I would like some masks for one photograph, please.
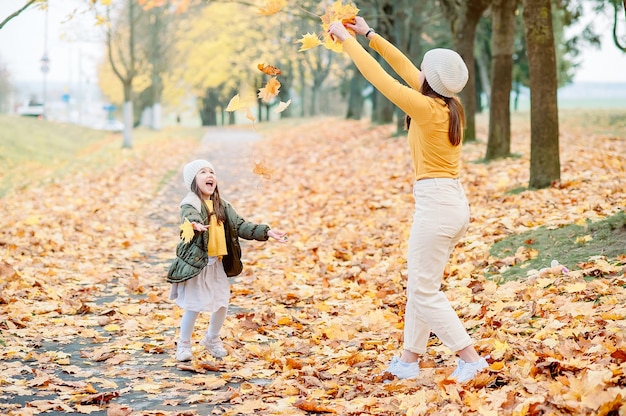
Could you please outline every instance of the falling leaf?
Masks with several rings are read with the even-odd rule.
[[[279,75],[281,75],[282,71],[276,67],[270,65],[266,65],[263,63],[257,65],[258,69],[262,72],[268,75],[274,76]]]
[[[303,35],[301,39],[297,40],[296,43],[301,43],[302,45],[299,50],[300,51],[305,51],[323,44],[317,35],[312,33],[308,33],[304,35]]]
[[[278,13],[282,8],[286,6],[287,2],[286,0],[267,0],[264,6],[260,7],[258,13],[264,16],[269,16]]]
[[[271,177],[274,171],[270,169],[262,162],[254,162],[254,164],[253,173],[257,175],[261,176],[265,179],[271,179]]]
[[[291,99],[290,98],[287,102],[283,102],[281,101],[277,107],[274,112],[276,113],[280,113],[284,111],[285,111],[286,107],[287,109],[291,103]]]
[[[181,231],[181,237],[185,241],[183,242],[188,243],[192,240],[195,235],[195,233],[192,225],[187,218],[185,218],[183,223],[179,227]]]
[[[246,110],[246,118],[253,122],[257,119],[256,118],[252,113],[249,107],[247,107]]]
[[[239,110],[245,108],[246,106],[241,100],[239,94],[238,94],[233,97],[232,97],[227,106],[225,110],[226,111],[230,112]]]
[[[263,102],[269,103],[272,99],[278,95],[281,84],[275,76],[266,83],[265,87],[259,89],[258,97],[262,99]]]

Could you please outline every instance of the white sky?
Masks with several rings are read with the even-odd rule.
[[[99,36],[100,30],[94,27],[94,15],[86,12],[86,0],[49,0],[50,5],[47,14],[47,37],[45,36],[46,12],[36,7],[31,7],[7,23],[0,31],[0,65],[6,66],[13,81],[43,81],[43,74],[41,70],[41,59],[44,54],[44,47],[47,42],[47,54],[50,61],[49,71],[46,75],[48,82],[63,82],[67,83],[88,82],[95,83],[96,67],[103,54],[103,41],[93,38]],[[26,0],[0,0],[0,21],[4,19],[23,5]],[[68,17],[75,9],[80,11],[68,22]]]
[[[103,54],[103,41],[93,40],[89,42],[81,41],[86,37],[96,37],[98,30],[93,27],[93,16],[88,14],[79,15],[69,23],[62,23],[71,12],[77,8],[83,10],[86,0],[49,0],[47,48],[50,61],[50,69],[46,77],[49,82],[61,82],[72,83],[88,81],[95,84],[96,66]],[[31,8],[6,24],[0,31],[0,65],[6,65],[13,81],[41,81],[43,77],[40,62],[44,52],[46,13],[36,8]],[[626,54],[618,50],[612,42],[609,23],[590,14],[588,20],[593,21],[597,28],[604,29],[602,49],[598,50],[589,48],[583,51],[581,66],[575,77],[575,81],[617,82],[626,82]],[[0,0],[0,21],[5,18],[24,4],[24,0]]]

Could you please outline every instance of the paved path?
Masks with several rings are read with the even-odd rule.
[[[180,383],[182,379],[190,377],[195,373],[180,370],[173,366],[163,365],[171,356],[173,351],[128,351],[130,358],[111,371],[111,364],[84,356],[85,350],[92,351],[96,348],[107,348],[107,342],[94,346],[77,335],[63,340],[46,341],[37,346],[37,354],[61,357],[65,354],[71,360],[71,366],[51,361],[44,364],[39,360],[11,361],[11,380],[18,380],[13,386],[3,386],[0,395],[0,414],[30,415],[37,414],[49,402],[49,410],[42,414],[48,415],[87,414],[76,411],[79,407],[68,392],[72,392],[91,379],[104,377],[115,387],[97,390],[105,395],[105,401],[134,409],[133,415],[146,414],[184,414],[190,410],[207,416],[214,408],[208,404],[171,406],[164,404],[169,400],[173,403],[184,403],[185,397],[171,393],[152,394],[136,388],[138,384],[145,384],[148,378],[155,383]],[[228,195],[228,199],[237,199],[237,193],[258,181],[251,169],[253,161],[250,151],[250,145],[261,137],[253,131],[218,127],[209,129],[197,151],[190,159],[201,158],[209,160],[216,168],[222,196]],[[112,281],[99,292],[93,293],[86,303],[99,310],[105,305],[114,311],[120,306],[118,286],[123,286],[123,282]],[[163,188],[158,197],[162,204],[171,204],[175,207],[185,193],[182,174],[178,173]],[[161,214],[155,213],[151,215],[151,220],[159,222],[161,226],[177,228],[176,217],[170,211]],[[102,410],[89,412],[94,416],[107,416],[106,405]],[[130,295],[129,302],[141,302],[143,297]],[[37,383],[37,377],[49,379],[40,387]],[[173,336],[178,328],[163,328]],[[7,409],[4,405],[16,404],[16,410]],[[38,408],[26,407],[33,402],[38,402]],[[1,374],[0,385],[6,375]]]

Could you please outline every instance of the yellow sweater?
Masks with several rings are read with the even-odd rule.
[[[419,71],[408,58],[395,47],[379,35],[373,35],[369,45],[382,56],[394,70],[409,86],[405,86],[389,75],[369,53],[351,36],[343,42],[344,51],[348,53],[364,77],[386,97],[412,118],[408,133],[408,141],[413,162],[415,180],[426,178],[458,178],[462,145],[452,146],[448,140],[449,118],[449,109],[443,100],[427,97],[420,93]]]
[[[217,216],[214,214],[209,216],[209,224],[208,255],[211,256],[221,257],[228,254],[227,249],[225,235],[224,224],[217,221]],[[213,201],[209,199],[205,200],[208,207],[209,212],[213,212]]]

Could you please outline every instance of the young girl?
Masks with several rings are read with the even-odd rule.
[[[454,247],[467,230],[469,222],[469,206],[460,181],[460,160],[464,122],[463,107],[455,95],[463,89],[468,79],[468,69],[459,54],[449,49],[432,49],[425,54],[420,71],[396,48],[370,28],[363,18],[357,16],[354,24],[331,23],[328,32],[343,44],[343,49],[352,59],[365,78],[384,95],[407,114],[408,141],[413,164],[415,179],[413,190],[415,209],[408,247],[407,263],[408,267],[407,298],[404,331],[404,348],[400,358],[393,357],[387,371],[399,378],[416,378],[419,374],[419,356],[425,353],[431,331],[435,333],[443,343],[459,356],[458,365],[452,375],[460,384],[469,381],[480,371],[487,367],[487,362],[475,350],[472,340],[441,289],[441,283],[445,266]],[[410,86],[405,86],[395,80],[347,31],[346,27],[366,37],[373,47]]]
[[[192,360],[191,339],[195,322],[200,312],[211,312],[210,322],[207,332],[200,342],[213,357],[220,358],[228,355],[218,334],[226,318],[230,295],[228,277],[238,275],[242,270],[239,237],[250,240],[267,241],[270,237],[282,243],[286,242],[287,238],[284,232],[272,229],[267,225],[248,222],[238,215],[230,203],[220,198],[217,178],[213,166],[207,160],[194,160],[185,166],[183,172],[184,182],[189,192],[181,202],[181,223],[188,221],[193,229],[194,235],[191,241],[180,240],[176,249],[176,257],[169,269],[167,279],[172,285],[170,295],[171,301],[175,299],[178,306],[185,310],[181,321],[179,340],[177,344],[176,358],[179,362]]]

